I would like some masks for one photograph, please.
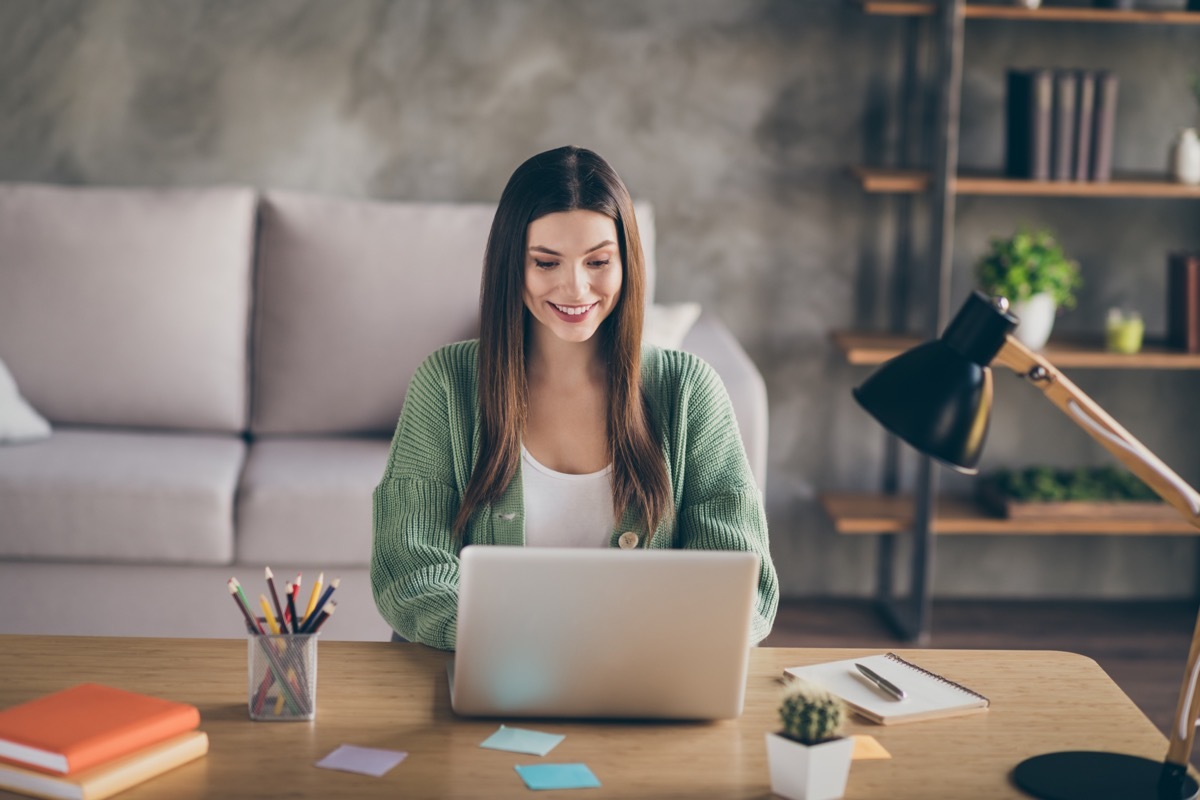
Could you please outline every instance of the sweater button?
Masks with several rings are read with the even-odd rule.
[[[619,538],[618,542],[621,549],[632,549],[636,548],[639,542],[639,537],[634,531],[625,531]]]

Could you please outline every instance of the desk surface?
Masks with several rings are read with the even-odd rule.
[[[878,650],[763,648],[752,650],[745,714],[737,720],[698,724],[618,723],[508,720],[514,724],[567,735],[546,758],[482,749],[478,745],[497,728],[499,720],[460,720],[449,707],[444,666],[450,655],[415,644],[320,642],[317,716],[315,722],[253,723],[246,710],[247,648],[244,640],[0,636],[0,709],[79,682],[92,681],[196,704],[211,742],[208,756],[121,794],[120,798],[167,797],[511,797],[763,798],[771,795],[763,734],[778,728],[775,710],[783,667],[854,657]],[[848,733],[872,733],[892,754],[892,759],[854,762],[846,798],[908,798],[1023,797],[1007,779],[1013,766],[1027,756],[1058,750],[1102,749],[1161,759],[1167,740],[1095,662],[1079,655],[1044,651],[896,650],[914,662],[975,689],[993,700],[989,712],[972,716],[883,727],[853,717]],[[379,779],[315,768],[315,762],[343,743],[408,751],[408,759]],[[601,789],[529,793],[513,769],[515,764],[586,762],[603,784]]]

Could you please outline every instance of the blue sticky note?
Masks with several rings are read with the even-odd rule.
[[[586,765],[581,763],[555,764],[519,765],[514,767],[529,789],[539,790],[583,788],[599,788],[601,783]]]
[[[518,728],[512,728],[503,725],[479,746],[485,748],[509,751],[541,756],[545,755],[564,740],[565,736]]]

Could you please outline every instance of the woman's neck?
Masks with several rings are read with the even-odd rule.
[[[552,336],[539,336],[535,334],[530,343],[526,368],[528,382],[544,385],[548,383],[577,385],[586,382],[604,383],[605,368],[596,337],[586,342],[567,342]]]

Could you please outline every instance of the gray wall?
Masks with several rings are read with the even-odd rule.
[[[890,246],[896,201],[863,195],[844,175],[847,164],[893,159],[897,138],[895,85],[904,21],[865,16],[843,0],[561,2],[409,1],[239,2],[0,0],[0,180],[133,185],[243,184],[405,200],[495,201],[511,169],[534,152],[568,142],[594,148],[612,161],[636,195],[657,205],[661,301],[697,300],[728,322],[765,374],[771,402],[771,480],[767,494],[774,553],[788,595],[868,592],[875,563],[872,539],[837,537],[814,502],[821,489],[872,489],[878,485],[884,436],[850,401],[849,390],[867,371],[845,366],[829,346],[831,328],[885,324],[895,265]],[[968,24],[962,164],[994,169],[1001,161],[1003,72],[1006,65],[1112,67],[1122,78],[1117,167],[1160,171],[1173,133],[1200,117],[1186,90],[1200,32],[1189,27]],[[1028,221],[1052,226],[1083,266],[1087,282],[1079,309],[1060,319],[1061,330],[1096,330],[1108,306],[1119,302],[1142,310],[1152,334],[1163,330],[1165,251],[1200,244],[1196,205],[1190,202],[968,198],[960,202],[954,304],[970,289],[970,265],[989,237]],[[943,595],[1181,596],[1191,594],[1197,567],[1191,539],[947,537],[939,541],[936,588]],[[1200,478],[1195,415],[1196,374],[1079,371],[1075,379],[1191,482]],[[1104,453],[1015,378],[999,375],[999,407],[983,469],[1043,462],[1067,465],[1108,463]],[[906,300],[914,323],[929,311],[920,269]],[[943,474],[944,485],[965,488],[958,476]]]

